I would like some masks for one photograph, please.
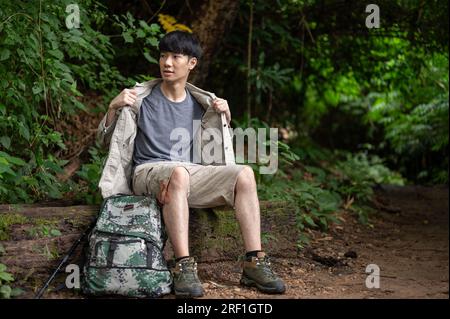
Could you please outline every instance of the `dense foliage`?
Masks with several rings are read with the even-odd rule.
[[[74,114],[86,112],[89,100],[82,95],[95,90],[105,101],[95,107],[103,111],[108,102],[123,86],[132,84],[131,80],[123,76],[111,62],[116,53],[109,37],[98,30],[104,24],[114,20],[117,29],[123,31],[120,35],[125,43],[132,43],[135,36],[150,47],[157,45],[160,28],[156,24],[149,26],[143,21],[136,27],[137,21],[129,15],[118,17],[106,17],[104,6],[94,1],[86,1],[79,7],[81,28],[68,28],[65,24],[66,8],[72,1],[59,0],[50,2],[37,1],[31,6],[28,1],[1,1],[0,14],[0,72],[2,76],[0,82],[0,202],[26,202],[49,198],[61,198],[64,192],[70,190],[74,187],[70,182],[63,184],[55,177],[68,161],[63,159],[66,148],[65,143],[74,137],[63,131],[61,123],[67,120]],[[141,54],[154,61],[145,50]],[[136,75],[137,80],[145,77]]]
[[[380,11],[380,29],[368,29],[365,25],[366,16],[365,3],[360,1],[292,1],[253,1],[252,61],[250,66],[251,96],[251,112],[253,116],[266,120],[271,126],[292,127],[300,137],[311,138],[323,147],[343,149],[353,152],[366,151],[387,159],[386,165],[401,172],[411,181],[423,183],[448,183],[448,3],[444,1],[377,1]],[[247,75],[248,66],[246,60],[248,41],[242,30],[249,30],[250,1],[242,1],[238,17],[233,27],[223,40],[223,48],[211,71],[212,86],[238,106],[233,114],[240,117],[247,109],[245,103],[246,87],[240,84]],[[228,84],[223,86],[221,77],[214,74],[226,74]]]
[[[236,127],[279,127],[288,136],[279,143],[282,167],[276,176],[258,176],[261,198],[273,200],[285,200],[299,211],[299,224],[326,228],[328,222],[334,221],[333,213],[343,207],[352,208],[365,221],[367,210],[362,209],[370,200],[373,185],[380,183],[405,183],[396,170],[412,182],[448,183],[448,4],[443,1],[380,1],[381,29],[368,29],[365,25],[365,5],[358,2],[299,0],[253,1],[253,23],[251,65],[247,63],[250,0],[242,0],[234,23],[220,40],[221,50],[212,62],[206,88],[229,100]],[[78,114],[104,112],[110,99],[123,88],[158,75],[156,46],[163,33],[174,28],[190,30],[184,19],[189,12],[185,3],[158,1],[151,4],[154,14],[145,18],[139,4],[109,4],[100,1],[86,0],[80,2],[80,28],[67,28],[66,23],[68,0],[46,1],[0,1],[0,201],[4,203],[31,202],[44,199],[73,197],[82,202],[97,203],[101,200],[97,187],[106,151],[88,144],[88,159],[70,180],[63,182],[56,176],[69,161],[68,142],[82,137],[68,133],[61,124]],[[248,80],[250,91],[243,85]]]

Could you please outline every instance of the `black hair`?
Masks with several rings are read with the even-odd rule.
[[[159,44],[159,52],[168,52],[179,53],[187,55],[191,57],[196,57],[199,61],[202,54],[202,50],[199,42],[196,36],[191,33],[183,31],[178,30],[167,33],[160,41]]]

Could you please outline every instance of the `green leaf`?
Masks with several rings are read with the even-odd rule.
[[[60,60],[64,59],[64,55],[63,52],[57,49],[53,49],[55,50],[48,50],[47,52],[53,56]]]
[[[50,234],[50,235],[55,237],[60,236],[61,236],[61,232],[57,229],[51,229]]]
[[[19,122],[19,134],[23,137],[24,137],[28,142],[30,138],[30,134],[28,126],[22,122]]]
[[[143,38],[147,35],[145,33],[142,29],[138,29],[136,33],[136,37],[139,38]]]
[[[97,170],[90,168],[89,170],[88,168],[87,176],[90,181],[97,180],[99,177],[99,172]]]
[[[24,293],[25,291],[23,289],[16,287],[17,288],[13,288],[11,291],[10,296],[12,297],[16,297]]]
[[[304,220],[305,220],[307,224],[313,227],[317,227],[317,225],[310,216],[304,216]]]
[[[5,159],[6,158],[0,157],[0,174],[5,172],[8,173],[13,176],[16,176],[16,174],[15,172],[11,170],[10,165],[11,167],[10,163]]]
[[[0,53],[0,61],[2,61],[7,60],[10,56],[10,51],[7,49],[3,49]]]
[[[0,264],[0,273],[5,271],[7,269],[6,265],[5,265],[1,263]]]
[[[42,92],[43,91],[43,87],[41,82],[34,82],[34,84],[32,88],[33,95],[34,94],[36,95]]]
[[[143,54],[146,59],[151,63],[159,64],[158,63],[158,62],[155,58],[151,57],[149,53],[148,52],[144,52]]]
[[[10,147],[11,142],[11,138],[7,136],[3,136],[1,137],[0,138],[0,143],[7,149],[11,148]]]
[[[52,170],[57,173],[61,173],[63,170],[60,166],[53,162],[49,160],[45,160],[43,164],[43,166],[47,168]]]
[[[150,44],[151,46],[156,47],[157,47],[159,42],[157,38],[151,37],[150,37],[146,39],[146,42]]]
[[[319,220],[319,222],[324,229],[326,230],[328,227],[328,223],[326,218],[324,217],[320,217]]]
[[[123,32],[122,35],[125,41],[125,43],[133,43],[133,37],[131,36],[131,32],[127,31],[125,32]]]
[[[6,252],[6,251],[3,245],[1,243],[0,245],[0,256]]]
[[[11,163],[21,166],[26,165],[26,162],[21,159],[17,157],[9,156],[8,161]]]
[[[11,289],[8,285],[4,285],[0,287],[0,298],[5,299],[9,299],[11,296]]]
[[[322,212],[330,212],[338,210],[340,203],[341,199],[340,198],[337,194],[329,193],[331,192],[323,192],[317,196],[317,200],[319,205]]]
[[[135,19],[131,13],[129,12],[127,12],[126,16],[129,24],[131,25],[129,26],[133,26]]]
[[[76,93],[77,91],[77,83],[78,82],[74,81],[70,84],[70,88],[72,93]]]
[[[14,277],[9,273],[5,272],[0,272],[0,280],[6,281],[8,282],[10,281],[14,281]]]
[[[307,192],[304,192],[300,194],[300,199],[301,197],[302,201],[314,200],[314,196],[311,194]]]
[[[151,30],[150,26],[145,22],[147,21],[141,20],[140,19],[139,24],[144,30],[149,31]]]
[[[159,24],[154,23],[153,22],[150,26],[152,33],[155,33],[160,31],[160,27]]]

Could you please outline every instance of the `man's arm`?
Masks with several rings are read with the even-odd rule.
[[[105,147],[109,145],[115,126],[118,116],[118,110],[127,105],[133,105],[135,102],[137,94],[136,90],[132,89],[124,89],[121,93],[114,98],[109,105],[108,111],[103,118],[99,125],[97,132],[97,139],[101,145],[105,146]]]

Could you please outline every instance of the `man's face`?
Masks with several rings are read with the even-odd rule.
[[[183,79],[187,80],[189,73],[195,66],[198,60],[194,57],[189,58],[189,56],[180,53],[166,52],[161,52],[159,62],[161,75],[164,80],[169,81],[175,81]]]

